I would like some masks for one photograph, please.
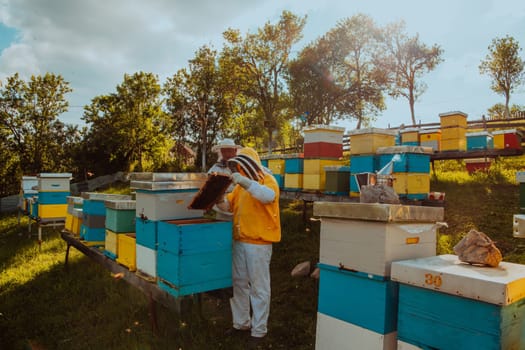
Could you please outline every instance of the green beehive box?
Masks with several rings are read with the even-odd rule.
[[[349,194],[350,186],[350,167],[346,166],[325,166],[326,177],[325,192],[326,194],[345,195]]]
[[[105,227],[109,230],[120,233],[126,233],[135,232],[135,219],[136,209],[134,200],[106,200],[105,202],[106,212]]]

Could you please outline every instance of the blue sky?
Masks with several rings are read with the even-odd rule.
[[[479,75],[478,65],[488,52],[487,48],[493,39],[509,35],[514,37],[523,49],[520,56],[525,60],[525,0],[445,0],[430,2],[410,0],[279,0],[224,0],[219,2],[214,0],[110,0],[103,2],[96,0],[0,0],[0,80],[17,72],[24,78],[48,72],[62,75],[74,90],[68,97],[70,110],[59,117],[66,123],[83,125],[80,119],[84,105],[88,105],[93,97],[114,92],[124,75],[142,71],[155,73],[162,83],[179,69],[185,67],[199,47],[206,44],[220,49],[222,45],[221,33],[229,27],[239,29],[242,33],[251,32],[268,22],[275,23],[284,9],[307,18],[303,41],[294,48],[296,52],[335,26],[339,21],[359,13],[367,14],[379,25],[405,20],[408,35],[419,34],[420,40],[428,46],[439,44],[444,51],[444,62],[422,78],[429,88],[415,104],[416,119],[422,123],[439,122],[439,113],[461,111],[468,114],[468,120],[479,119],[494,103],[504,103],[504,98],[491,91],[489,77]],[[408,104],[404,99],[395,100],[387,99],[387,108],[372,125],[379,128],[411,123]],[[525,86],[521,86],[511,97],[511,104],[525,105]],[[355,127],[355,122],[339,123],[349,131]]]

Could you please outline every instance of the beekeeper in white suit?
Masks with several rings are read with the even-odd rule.
[[[232,173],[228,166],[228,160],[236,156],[238,151],[243,146],[236,145],[233,139],[229,138],[225,138],[216,145],[212,147],[212,152],[216,152],[218,156],[217,162],[208,170],[208,174],[216,173],[230,176]],[[233,215],[229,212],[225,212],[214,206],[213,209],[215,212],[215,218],[218,220],[227,221],[231,221]],[[234,187],[233,183],[226,191],[227,194],[232,191]]]
[[[238,331],[249,331],[251,335],[251,341],[259,342],[267,333],[267,325],[269,316],[271,292],[270,281],[270,263],[272,252],[272,243],[279,242],[281,238],[279,203],[279,186],[273,175],[262,166],[258,153],[252,148],[246,147],[241,149],[236,157],[230,158],[229,163],[238,170],[232,174],[232,181],[236,185],[232,192],[226,195],[222,201],[217,204],[222,210],[227,210],[233,213],[232,277],[233,287],[233,297],[230,301],[232,313],[233,328],[227,332],[231,334]]]

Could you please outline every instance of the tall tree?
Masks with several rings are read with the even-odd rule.
[[[274,131],[278,130],[282,122],[291,116],[285,113],[287,107],[282,99],[286,91],[286,84],[285,77],[288,66],[291,49],[302,37],[302,31],[306,21],[306,17],[301,18],[288,11],[283,11],[277,24],[267,23],[255,33],[249,33],[243,38],[238,30],[229,29],[223,33],[226,43],[223,49],[223,57],[228,57],[232,63],[238,66],[238,78],[243,79],[246,84],[245,95],[257,101],[258,107],[263,120],[259,121],[259,128],[265,128],[267,132],[269,150],[271,153]]]
[[[338,23],[336,27],[324,35],[332,47],[334,58],[334,65],[332,73],[335,82],[344,92],[338,101],[336,108],[341,113],[357,120],[357,129],[375,119],[378,113],[385,109],[383,93],[387,83],[386,74],[382,71],[382,67],[378,65],[375,59],[378,49],[379,30],[371,18],[363,14],[357,14]]]
[[[515,88],[524,83],[525,73],[524,69],[525,63],[519,55],[521,49],[517,41],[512,36],[507,36],[503,38],[494,38],[488,48],[489,52],[483,61],[482,60],[479,66],[480,73],[490,76],[492,80],[491,88],[495,93],[505,96],[505,110],[506,118],[510,118],[509,102],[511,94]]]
[[[181,69],[174,76],[169,78],[164,86],[164,91],[167,96],[166,105],[175,127],[175,135],[180,135],[179,142],[190,143],[198,147],[201,157],[201,171],[207,171],[207,159],[211,154],[211,146],[216,140],[218,134],[222,133],[229,117],[229,99],[222,83],[222,75],[217,62],[217,52],[207,46],[202,46],[196,53],[194,58],[190,60],[188,69]]]
[[[442,57],[443,50],[435,43],[431,48],[421,42],[418,34],[410,38],[405,32],[405,23],[402,21],[388,26],[382,31],[385,54],[378,57],[378,64],[384,64],[391,77],[391,82],[389,94],[395,98],[402,96],[408,100],[411,116],[412,124],[416,126],[415,110],[414,106],[419,97],[425,92],[427,87],[425,83],[419,80],[424,73],[432,71],[438,64],[442,62]]]
[[[326,38],[321,38],[304,48],[299,54],[297,58],[291,62],[289,72],[290,76],[289,81],[289,87],[294,113],[303,122],[308,125],[317,124],[323,124],[327,125],[335,120],[343,118],[343,115],[338,112],[336,108],[338,100],[344,95],[344,90],[335,82],[332,72],[335,64],[331,44]]]
[[[29,173],[68,171],[64,151],[64,142],[76,131],[76,127],[68,127],[57,119],[59,115],[67,110],[68,104],[65,98],[66,94],[72,91],[68,83],[59,75],[48,73],[43,76],[32,76],[28,82],[21,80],[17,74],[7,78],[6,83],[1,93],[7,113],[2,113],[4,119],[3,123],[9,130],[11,147],[18,153],[23,171]]]
[[[116,87],[116,93],[108,95],[95,97],[90,105],[85,107],[84,114],[82,118],[88,124],[92,125],[86,137],[86,151],[97,156],[98,161],[104,160],[106,164],[105,168],[98,169],[105,174],[114,171],[150,171],[161,165],[166,159],[169,147],[164,129],[166,123],[164,114],[161,108],[161,87],[156,76],[151,73],[139,72],[132,75],[125,74],[123,82]]]

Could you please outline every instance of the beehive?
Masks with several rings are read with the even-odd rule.
[[[465,113],[458,111],[451,111],[453,112],[448,112],[439,114],[440,119],[440,123],[442,130],[443,128],[456,127],[467,128],[467,119],[468,115]]]
[[[476,266],[460,262],[455,254],[430,257],[393,262],[391,278],[399,284],[398,336],[401,341],[426,348],[445,349],[521,349],[525,343],[525,265],[501,262],[497,268]]]
[[[313,213],[321,218],[320,249],[320,263],[337,267],[342,266],[347,269],[380,276],[389,276],[391,262],[406,258],[432,256],[436,254],[436,222],[443,220],[444,210],[440,207],[432,207],[367,203],[314,202]]]
[[[126,266],[130,271],[136,271],[136,242],[134,233],[129,234],[118,234],[117,253],[116,261],[122,265]]]
[[[110,230],[114,232],[122,233],[126,233],[135,232],[136,203],[135,200],[107,200],[103,203],[105,203],[106,210],[105,227]]]
[[[336,195],[348,195],[350,188],[349,182],[350,182],[350,166],[326,166],[325,169],[326,176],[325,189],[325,194]]]
[[[419,129],[417,128],[408,128],[400,130],[400,134],[401,142],[402,145],[417,146],[419,145]]]
[[[470,132],[466,133],[467,146],[467,150],[481,150],[492,149],[494,148],[493,137],[489,132],[485,131],[481,131],[479,132]]]
[[[442,150],[441,149],[441,130],[439,129],[428,129],[426,130],[420,130],[419,133],[419,140],[420,146],[433,148],[431,149],[435,152]]]
[[[189,219],[187,220],[171,220],[158,222],[157,279],[159,287],[175,296],[179,296],[202,292],[231,286],[231,257],[232,235],[232,223],[228,221],[217,221],[206,219]]]
[[[363,129],[357,129],[349,132],[350,140],[350,155],[369,154],[375,154],[378,147],[383,147],[394,146],[395,142],[396,132],[391,130],[374,128],[367,128]]]
[[[38,181],[38,188],[39,192],[55,192],[53,191],[62,192],[70,192],[70,182],[72,175],[71,173],[41,173],[37,175]]]

